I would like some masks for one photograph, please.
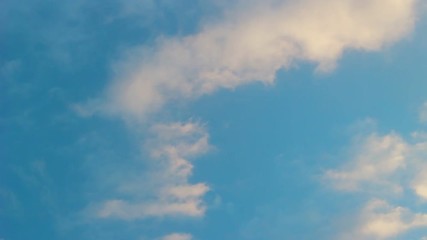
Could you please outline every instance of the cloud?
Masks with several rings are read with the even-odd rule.
[[[409,146],[401,137],[394,133],[389,134],[384,136],[380,136],[376,133],[372,133],[355,143],[353,147],[354,155],[347,165],[340,170],[331,170],[327,171],[326,176],[333,181],[334,186],[338,189],[342,190],[351,191],[365,189],[372,187],[386,187],[394,192],[401,192],[401,187],[390,180],[397,171],[402,170],[406,167],[406,155],[409,150]]]
[[[419,227],[427,227],[427,214],[411,210],[414,204],[418,204],[427,200],[427,139],[419,132],[414,132],[411,139],[406,139],[394,132],[382,135],[375,132],[356,137],[346,162],[337,170],[328,170],[325,174],[326,178],[330,180],[333,187],[338,191],[355,192],[360,194],[369,200],[359,214],[359,224],[354,227],[351,237],[344,239],[388,239]],[[397,204],[392,204],[397,200],[404,200]]]
[[[412,157],[415,159],[416,165],[414,168],[413,179],[410,184],[413,191],[422,199],[426,201],[427,201],[427,162],[426,164],[427,156],[427,139],[424,139],[424,141],[416,143],[413,147],[413,152]]]
[[[89,108],[98,108],[126,119],[137,120],[145,120],[147,116],[160,110],[167,104],[172,102],[195,99],[201,96],[212,93],[219,89],[233,89],[241,85],[258,81],[267,84],[274,84],[276,72],[281,69],[288,69],[303,61],[309,62],[315,65],[318,72],[332,71],[346,50],[377,51],[401,39],[412,31],[415,20],[415,0],[326,0],[320,2],[316,0],[290,1],[269,0],[265,1],[253,0],[251,1],[235,1],[229,9],[225,8],[221,18],[202,24],[197,32],[191,35],[172,37],[159,37],[153,47],[144,46],[128,51],[125,61],[118,63],[115,79],[106,91],[105,102]],[[146,142],[146,146],[149,150],[152,168],[142,182],[140,178],[129,179],[120,183],[117,189],[118,197],[109,198],[96,208],[95,215],[100,218],[141,219],[153,217],[180,216],[200,217],[205,214],[206,208],[203,202],[203,197],[210,189],[206,183],[190,183],[189,179],[193,170],[192,159],[205,153],[210,149],[208,141],[209,136],[201,124],[189,123],[156,124],[150,129],[154,137]],[[384,154],[384,161],[379,161],[380,166],[371,165],[376,168],[371,171],[367,170],[361,175],[349,170],[330,172],[336,179],[346,178],[349,187],[358,187],[361,181],[367,181],[372,177],[377,179],[377,183],[403,166],[400,156],[405,150],[404,144],[399,142],[398,136],[382,138],[373,136],[372,144],[378,144],[370,149],[372,157]],[[93,113],[83,108],[77,110],[80,114]],[[387,150],[397,148],[396,152],[387,155]],[[390,155],[395,160],[389,161]]]
[[[191,240],[192,238],[193,237],[189,234],[179,233],[174,233],[163,237],[161,240]]]
[[[416,0],[373,0],[369,1],[349,0],[328,0],[319,2],[315,0],[293,1],[279,1],[275,0],[261,1],[254,0],[250,2],[239,1],[234,7],[225,10],[222,20],[212,21],[201,26],[199,32],[183,37],[159,38],[156,45],[151,49],[130,51],[128,61],[123,63],[114,83],[109,87],[107,108],[120,114],[142,117],[157,111],[168,102],[181,99],[193,99],[221,88],[233,89],[240,85],[258,81],[268,84],[274,83],[276,71],[282,68],[289,68],[301,61],[308,61],[317,64],[317,71],[324,72],[332,70],[338,60],[346,50],[376,51],[397,41],[411,32],[415,19],[415,8]]]
[[[388,193],[401,193],[406,189],[411,189],[421,198],[427,200],[427,166],[425,162],[427,158],[427,139],[418,137],[423,134],[415,132],[411,135],[415,138],[410,142],[394,132],[382,136],[375,132],[362,136],[357,137],[351,148],[349,159],[339,170],[335,169],[326,171],[325,176],[337,190],[346,191],[362,191],[379,194]]]
[[[408,208],[391,206],[387,201],[376,199],[369,202],[365,207],[361,215],[361,220],[362,224],[359,228],[359,234],[372,237],[375,239],[386,239],[398,235],[414,228],[427,227],[427,214],[413,213]]]
[[[146,144],[152,158],[152,168],[148,174],[147,183],[139,178],[135,179],[127,179],[119,184],[119,191],[128,195],[128,199],[111,199],[104,202],[96,211],[96,216],[100,218],[139,219],[151,217],[180,216],[198,217],[204,215],[206,208],[202,199],[205,193],[209,191],[209,187],[204,183],[190,184],[189,179],[193,170],[193,165],[190,160],[209,151],[210,147],[208,140],[209,136],[204,128],[200,123],[188,122],[186,123],[158,124],[150,128],[153,136]],[[142,195],[138,192],[140,191],[145,193]],[[148,190],[152,191],[147,194]]]

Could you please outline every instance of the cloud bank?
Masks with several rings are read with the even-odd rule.
[[[191,99],[211,93],[220,88],[232,89],[240,85],[256,81],[270,84],[274,82],[276,72],[283,68],[287,69],[301,61],[308,61],[317,65],[316,70],[321,72],[330,71],[335,67],[337,61],[346,50],[377,51],[409,34],[414,26],[416,0],[326,0],[280,1],[276,0],[260,1],[238,2],[232,9],[226,9],[222,20],[201,25],[199,33],[183,37],[159,38],[155,47],[148,49],[131,51],[129,58],[108,91],[107,109],[121,114],[142,117],[157,111],[168,102],[181,99]]]

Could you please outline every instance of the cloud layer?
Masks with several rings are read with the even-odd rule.
[[[376,51],[400,39],[412,31],[415,19],[415,0],[336,0],[318,1],[314,0],[294,1],[285,1],[270,0],[262,1],[240,2],[231,9],[226,9],[222,20],[202,25],[198,33],[184,37],[160,38],[153,49],[136,50],[130,53],[130,57],[108,92],[108,109],[118,112],[140,117],[156,111],[171,100],[196,98],[214,91],[219,88],[234,88],[240,85],[256,81],[260,81],[269,84],[274,82],[276,71],[282,68],[290,68],[299,61],[308,61],[317,65],[317,71],[331,71],[335,66],[337,61],[346,50]]]

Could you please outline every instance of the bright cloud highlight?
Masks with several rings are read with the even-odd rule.
[[[334,185],[336,188],[348,191],[367,189],[374,186],[378,188],[380,187],[384,188],[385,187],[393,192],[401,192],[400,186],[395,184],[392,182],[394,178],[393,174],[400,170],[404,169],[406,165],[405,159],[409,148],[401,137],[394,133],[389,134],[385,136],[379,136],[375,132],[363,139],[361,143],[356,142],[353,151],[355,155],[348,165],[341,170],[332,170],[327,172],[327,177],[333,180]]]
[[[340,191],[357,192],[371,199],[360,212],[358,225],[354,227],[352,234],[348,239],[354,239],[354,235],[358,239],[388,239],[420,227],[427,227],[427,213],[412,211],[410,206],[405,206],[391,203],[398,199],[402,199],[414,203],[420,202],[424,203],[427,198],[427,179],[426,175],[427,169],[427,139],[416,137],[423,135],[419,133],[413,133],[413,139],[407,141],[401,136],[394,132],[384,135],[374,132],[367,135],[357,137],[351,148],[349,159],[340,170],[330,170],[326,172],[326,178],[330,180],[333,187]]]
[[[395,42],[411,32],[415,19],[415,0],[373,0],[369,1],[349,0],[336,0],[318,1],[314,0],[294,1],[270,1],[260,1],[242,2],[232,9],[227,9],[223,20],[203,25],[198,33],[189,36],[159,39],[154,49],[133,52],[125,70],[119,74],[115,82],[109,90],[109,108],[114,111],[141,117],[158,110],[171,100],[196,98],[201,95],[208,94],[219,88],[234,88],[240,85],[256,81],[260,81],[269,84],[273,83],[276,71],[282,68],[288,68],[300,61],[307,61],[315,63],[319,72],[330,71],[335,67],[337,61],[346,50],[378,51],[387,45]]]
[[[293,1],[253,1],[249,2],[238,2],[233,8],[224,10],[224,17],[220,20],[202,25],[197,33],[182,37],[159,38],[153,48],[142,48],[129,52],[129,59],[123,63],[107,93],[107,101],[103,107],[124,118],[139,121],[158,111],[165,105],[173,101],[194,99],[222,88],[233,89],[241,85],[259,81],[269,85],[274,83],[276,72],[281,69],[288,69],[303,61],[315,64],[318,72],[332,71],[346,50],[378,51],[408,35],[414,29],[416,0],[377,0],[369,1],[347,0],[329,0],[320,2],[315,0]],[[137,219],[151,217],[178,216],[203,216],[206,208],[201,199],[210,188],[204,183],[190,184],[188,179],[194,168],[189,159],[209,151],[208,135],[200,124],[190,123],[174,123],[170,124],[154,124],[151,130],[155,137],[147,142],[151,158],[157,161],[157,171],[150,172],[150,181],[154,182],[149,201],[136,195],[128,199],[111,199],[104,202],[97,212],[99,218]],[[395,181],[396,174],[407,167],[408,157],[414,148],[395,133],[383,136],[374,133],[360,142],[359,151],[348,165],[338,170],[330,170],[327,175],[337,189],[351,191],[363,189],[367,186],[385,187],[395,193],[400,193],[404,187],[400,181]],[[412,188],[421,198],[424,194],[424,186],[414,179]],[[130,189],[125,182],[121,189]]]
[[[413,213],[409,209],[402,207],[396,207],[392,206],[386,201],[375,199],[368,203],[361,214],[362,225],[360,226],[359,233],[364,234],[362,235],[373,237],[373,239],[385,239],[396,236],[409,230],[421,227],[427,227],[427,214]]]

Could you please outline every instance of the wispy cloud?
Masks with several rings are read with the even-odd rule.
[[[174,233],[163,237],[161,240],[191,240],[192,238],[193,237],[189,234],[181,233]]]
[[[361,214],[361,221],[362,223],[358,229],[357,233],[369,238],[370,239],[386,239],[396,236],[412,229],[423,227],[427,227],[427,214],[415,213],[404,207],[394,206],[383,200],[374,199],[366,205]]]
[[[340,191],[353,192],[361,194],[370,199],[360,213],[358,222],[350,236],[344,239],[388,239],[418,227],[427,227],[427,213],[418,212],[410,209],[415,204],[427,200],[427,166],[425,162],[427,158],[427,139],[416,137],[420,134],[413,134],[414,138],[407,140],[395,132],[383,135],[374,132],[367,135],[357,137],[351,148],[349,159],[339,170],[330,170],[326,172],[326,177],[330,180],[333,187]],[[400,201],[396,202],[396,199],[403,199],[404,204]]]
[[[193,165],[190,160],[209,151],[210,147],[208,140],[209,136],[204,128],[201,124],[193,122],[185,123],[159,124],[152,127],[153,138],[148,141],[146,145],[150,152],[152,159],[152,168],[149,172],[150,175],[148,179],[149,183],[144,182],[139,179],[125,179],[117,189],[128,194],[126,199],[111,199],[106,201],[97,209],[96,213],[97,217],[104,218],[137,219],[151,217],[178,216],[188,216],[195,217],[202,216],[205,211],[205,206],[202,199],[205,193],[209,191],[209,187],[204,183],[199,183],[193,184],[188,182],[193,170]],[[141,197],[140,191],[145,192]],[[151,185],[154,187],[147,187]]]
[[[168,37],[159,38],[153,46],[143,46],[129,51],[126,60],[120,63],[113,83],[109,86],[103,103],[90,108],[100,108],[122,118],[138,122],[161,109],[170,102],[197,98],[222,88],[233,89],[241,85],[257,81],[267,84],[273,84],[277,70],[290,68],[302,61],[313,63],[318,73],[332,71],[340,57],[348,50],[377,51],[403,38],[412,31],[415,20],[415,10],[416,0],[377,0],[361,2],[357,0],[328,0],[319,2],[315,0],[291,1],[266,0],[235,1],[230,8],[224,8],[224,14],[221,19],[202,24],[198,32],[188,36]],[[208,135],[200,123],[184,123],[162,124],[152,123],[151,131],[154,137],[146,143],[152,159],[153,169],[148,172],[149,187],[134,180],[122,181],[118,190],[127,193],[126,197],[110,198],[98,206],[95,215],[100,218],[138,219],[152,217],[177,216],[203,216],[206,208],[201,199],[210,188],[204,183],[193,184],[188,181],[194,167],[190,159],[207,152],[209,148]],[[370,151],[371,159],[381,155],[385,160],[379,160],[379,166],[372,165],[372,170],[364,170],[362,175],[350,169],[329,172],[330,176],[347,184],[344,188],[357,188],[361,181],[369,182],[370,178],[376,178],[376,183],[382,183],[382,178],[394,173],[398,169],[403,167],[401,156],[406,151],[405,143],[396,136],[379,137],[373,135],[363,150]],[[359,165],[364,165],[364,159],[359,159]],[[390,148],[396,151],[389,153]],[[145,192],[142,196],[139,191]]]
[[[162,38],[157,41],[157,45],[150,49],[136,50],[130,53],[129,59],[108,91],[108,109],[127,115],[142,116],[156,111],[169,101],[179,99],[191,99],[214,91],[219,88],[232,88],[255,81],[259,81],[269,84],[274,82],[276,71],[282,68],[290,68],[299,61],[307,61],[315,63],[319,72],[331,71],[345,50],[351,49],[369,51],[376,51],[400,39],[412,31],[415,18],[415,0],[378,0],[363,2],[352,0],[329,0],[320,2],[315,0],[293,1],[255,1],[242,2],[231,9],[226,9],[224,19],[202,25],[198,33],[184,37]]]
[[[401,188],[399,184],[395,184],[393,176],[397,171],[402,170],[406,167],[406,156],[409,150],[409,146],[401,137],[394,133],[383,136],[379,136],[377,133],[373,133],[356,142],[352,150],[354,155],[347,165],[340,170],[333,170],[327,171],[326,176],[333,181],[334,186],[338,189],[347,191],[364,190],[374,187],[376,192],[380,187],[386,191],[401,192]]]

